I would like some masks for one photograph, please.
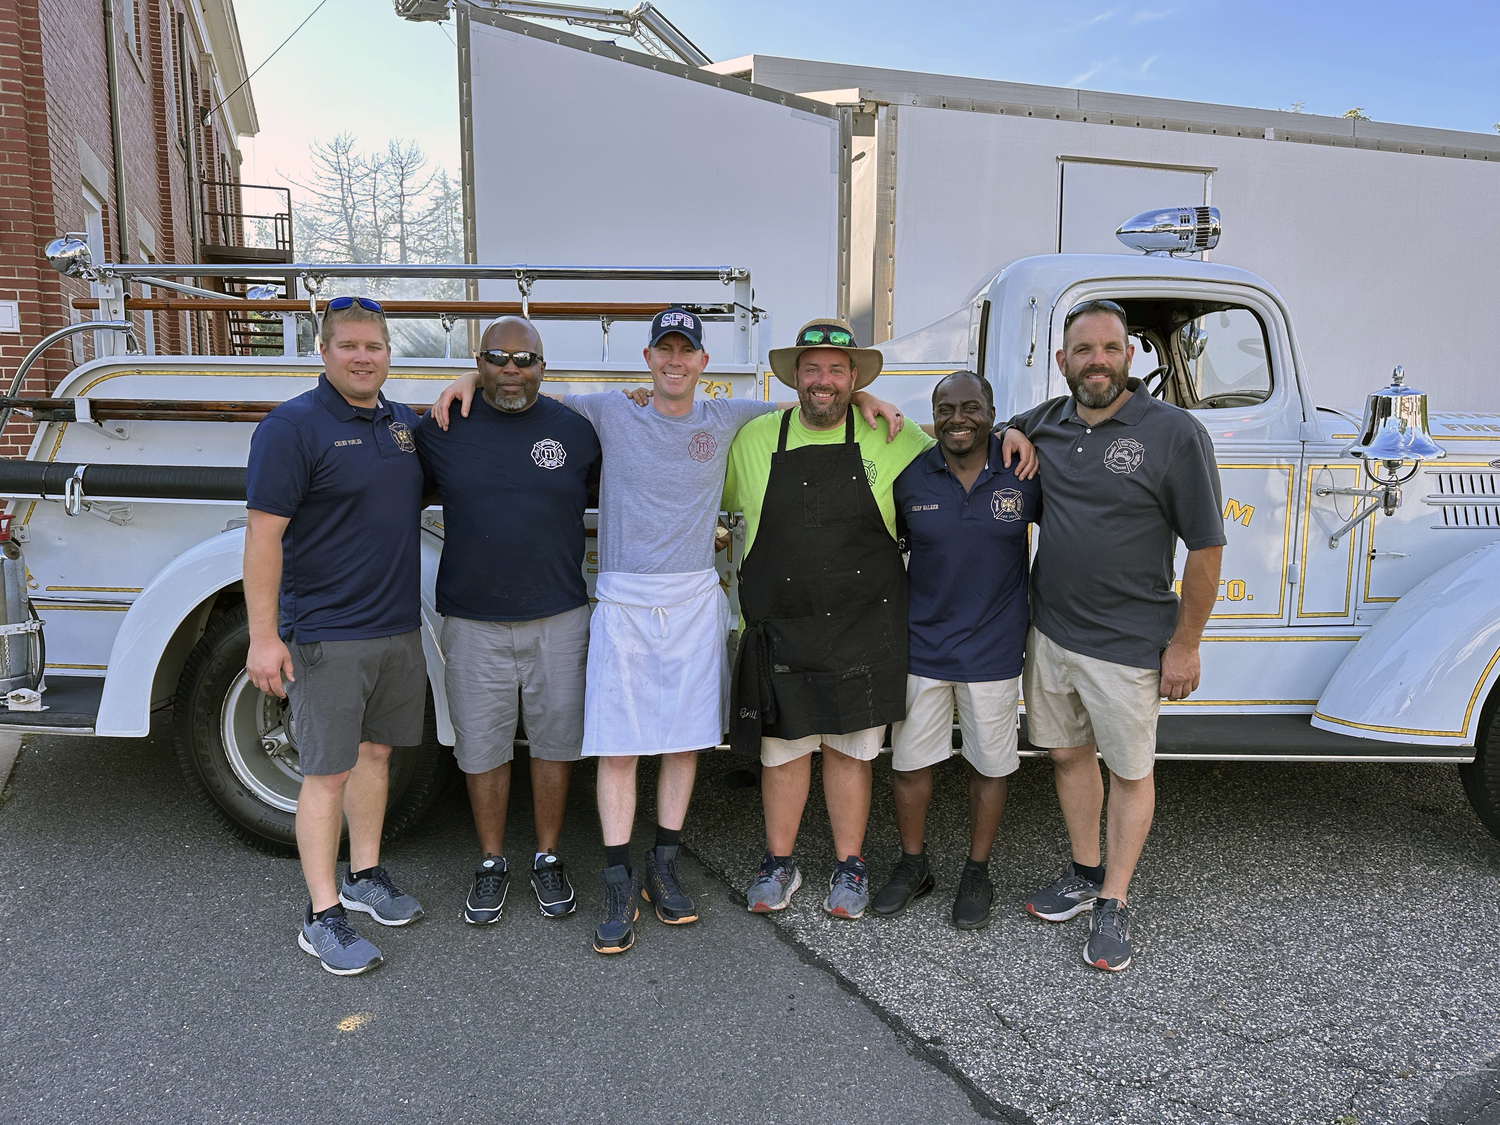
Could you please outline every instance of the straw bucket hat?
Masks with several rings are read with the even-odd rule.
[[[847,353],[855,367],[854,390],[862,389],[874,381],[882,369],[883,357],[879,350],[871,348],[860,348],[856,346],[852,329],[846,321],[835,317],[821,317],[808,322],[799,329],[794,346],[772,349],[769,354],[771,368],[782,382],[796,389],[795,371],[798,358],[803,352],[812,348],[832,347]]]

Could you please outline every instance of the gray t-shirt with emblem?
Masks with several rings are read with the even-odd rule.
[[[1079,418],[1072,397],[1056,397],[1011,420],[1036,445],[1044,505],[1032,582],[1032,621],[1038,630],[1069,651],[1132,667],[1156,668],[1176,626],[1179,604],[1174,588],[1173,563],[1177,538],[1191,551],[1225,543],[1220,483],[1211,439],[1201,423],[1188,412],[1150,397],[1132,378],[1130,399],[1110,418],[1092,427]]]
[[[664,416],[652,406],[640,407],[617,390],[596,394],[563,396],[563,403],[592,422],[602,447],[598,533],[600,572],[663,574],[700,572],[714,566],[713,538],[730,446],[741,425],[774,409],[774,403],[734,398],[696,400],[690,413],[679,417]]]

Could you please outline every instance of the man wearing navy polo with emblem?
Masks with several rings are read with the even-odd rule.
[[[421,743],[427,674],[419,632],[419,526],[424,480],[414,438],[417,415],[379,393],[389,373],[390,345],[384,313],[372,299],[341,297],[329,301],[320,327],[319,346],[325,369],[316,388],[279,405],[259,424],[252,438],[248,465],[244,581],[250,640],[246,669],[257,689],[291,700],[291,728],[304,777],[296,815],[297,845],[311,901],[304,911],[297,944],[335,975],[357,975],[381,963],[379,949],[352,929],[344,910],[362,911],[387,927],[405,925],[423,914],[416,900],[398,889],[378,861],[392,746]],[[335,879],[342,824],[348,818],[350,870],[341,883]]]
[[[523,720],[528,741],[537,849],[527,870],[543,916],[558,917],[574,912],[577,898],[557,848],[573,765],[582,755],[590,609],[582,568],[585,549],[584,514],[599,478],[602,449],[589,419],[538,392],[545,373],[541,338],[530,320],[507,315],[486,328],[477,358],[480,388],[467,415],[454,413],[446,430],[429,414],[416,429],[419,454],[443,497],[444,549],[436,583],[436,608],[445,617],[442,632],[447,700],[456,737],[455,756],[465,775],[481,851],[462,917],[476,926],[500,921],[510,875],[503,846],[517,719]]]
[[[926,814],[933,789],[932,768],[952,756],[952,719],[956,705],[969,773],[970,848],[952,908],[952,921],[959,929],[978,929],[990,922],[994,895],[987,865],[1005,805],[1008,775],[1018,769],[1017,715],[1028,620],[1028,526],[1040,518],[1041,492],[1037,480],[1023,480],[1003,464],[1000,438],[991,434],[996,414],[990,382],[970,371],[955,371],[939,382],[933,391],[933,428],[938,443],[910,464],[893,483],[899,533],[909,548],[909,650],[905,720],[893,725],[893,789],[902,854],[888,881],[871,902],[876,915],[895,916],[935,886],[924,844]]]

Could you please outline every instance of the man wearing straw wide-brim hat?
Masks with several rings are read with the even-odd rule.
[[[738,587],[745,626],[735,674],[730,733],[735,750],[760,756],[768,848],[747,897],[752,912],[784,910],[803,877],[791,857],[810,786],[812,752],[821,750],[824,788],[836,853],[825,910],[835,918],[858,919],[868,905],[869,893],[862,851],[870,805],[871,761],[879,751],[885,726],[904,717],[907,644],[906,574],[895,540],[893,481],[932,442],[919,428],[908,426],[888,440],[885,427],[855,425],[853,394],[875,380],[883,365],[880,351],[858,346],[849,324],[834,316],[805,323],[790,346],[770,351],[771,370],[798,393],[798,406],[756,419],[742,427],[729,454],[724,505],[746,515],[746,545]]]

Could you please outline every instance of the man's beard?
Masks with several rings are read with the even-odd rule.
[[[503,397],[497,394],[495,398],[495,404],[499,410],[510,412],[518,412],[526,409],[528,405],[527,398],[523,395],[511,398]]]
[[[1128,366],[1122,363],[1119,368],[1113,369],[1103,364],[1091,364],[1075,376],[1070,374],[1065,376],[1074,398],[1083,406],[1093,409],[1102,409],[1111,406],[1126,388],[1128,380]],[[1107,374],[1110,378],[1110,384],[1102,390],[1092,391],[1085,387],[1084,380],[1094,374]]]
[[[805,391],[799,390],[799,400],[804,418],[808,424],[815,428],[827,428],[845,418],[852,399],[852,392],[845,395],[834,392],[834,399],[826,406],[819,405],[811,397],[812,386]],[[820,386],[815,388],[821,391],[829,389]]]

